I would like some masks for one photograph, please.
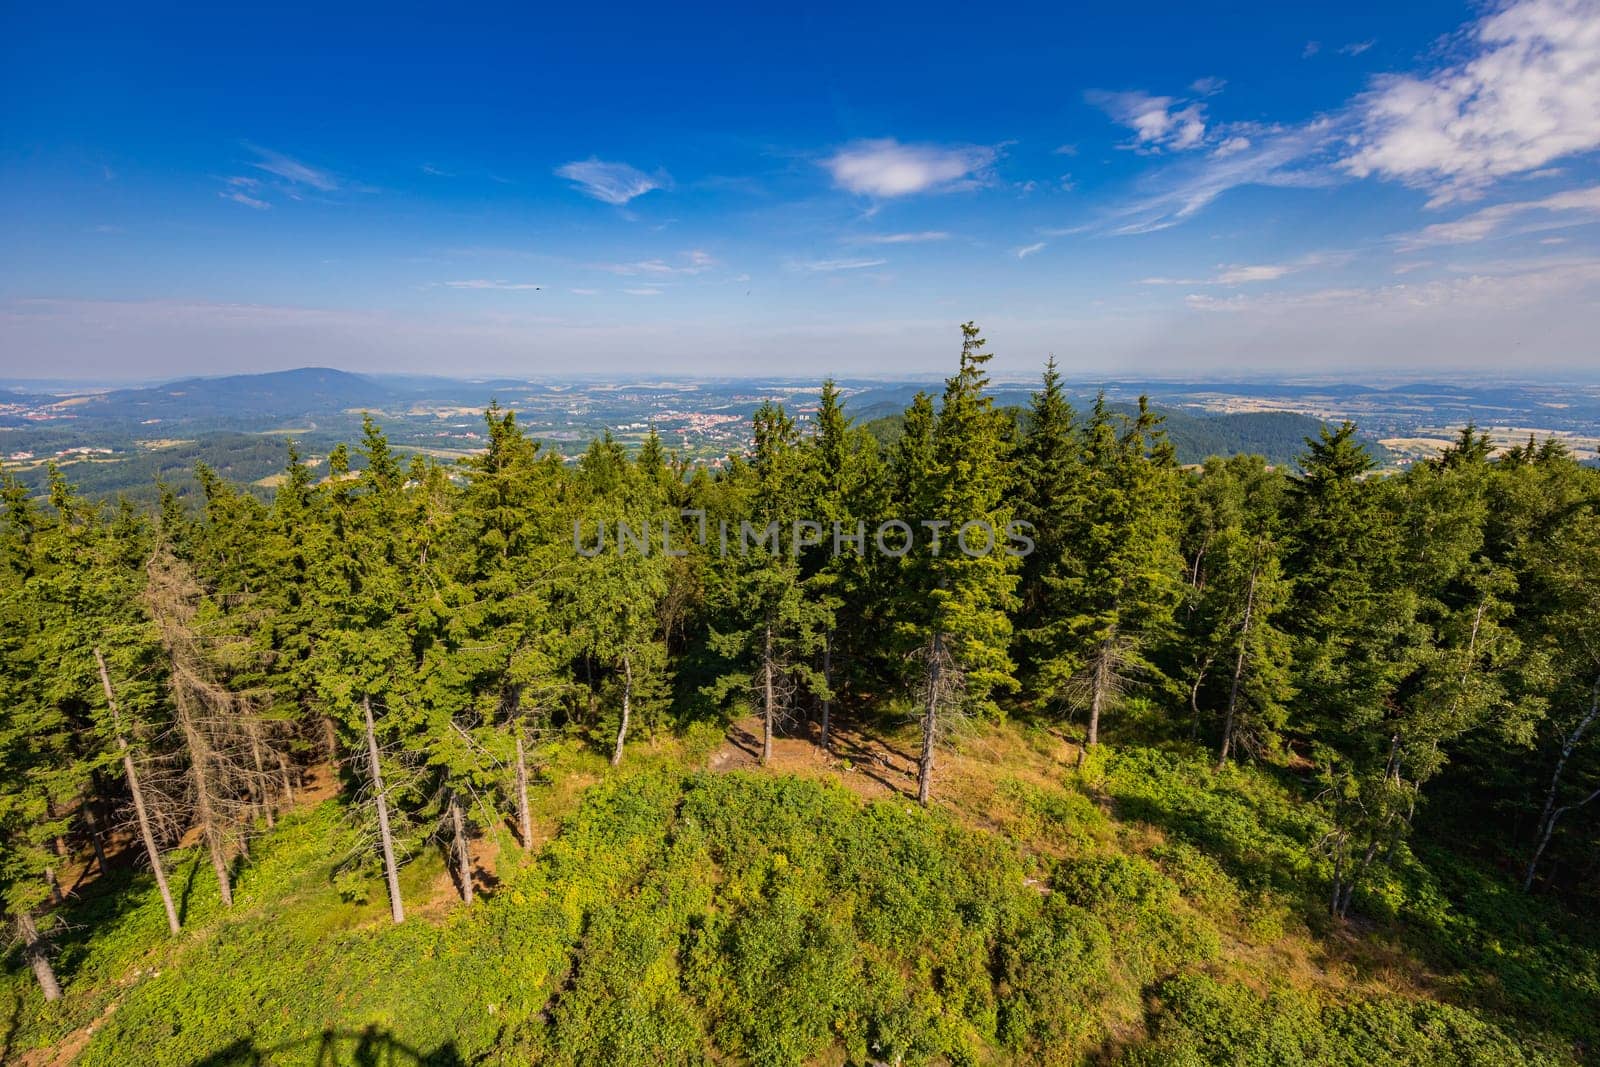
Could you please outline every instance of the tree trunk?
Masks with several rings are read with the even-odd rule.
[[[105,661],[100,649],[96,647],[94,651],[103,688],[117,733],[117,744],[121,755],[126,780],[132,797],[143,843],[156,880],[171,934],[177,934],[180,928],[178,916],[151,825],[142,790],[128,743],[120,728],[114,693]]]
[[[1576,804],[1564,805],[1553,810],[1546,821],[1537,847],[1530,862],[1524,884],[1525,892],[1530,889],[1539,862],[1552,836],[1556,825],[1560,818],[1569,811],[1583,807],[1600,797],[1600,789],[1597,789]]]
[[[823,658],[823,681],[830,694],[821,701],[821,722],[820,745],[824,754],[830,750],[832,673],[831,669],[832,631],[825,634]]]
[[[33,917],[26,909],[18,912],[17,923],[24,945],[24,953],[30,964],[47,1002],[59,1000],[61,994],[61,988],[48,957],[47,947],[39,936]]]
[[[532,848],[532,830],[528,788],[528,777],[523,740],[519,727],[515,739],[517,810],[520,836],[524,850]]]
[[[196,811],[212,866],[218,880],[222,903],[230,908],[233,902],[227,858],[224,852],[222,832],[210,773],[211,749],[195,724],[185,689],[180,685],[175,685],[172,690],[180,728],[189,752],[191,774],[196,792]]]
[[[369,696],[363,696],[363,706],[370,775],[373,790],[393,922],[400,923],[404,921],[404,912],[400,892],[392,838],[388,815],[388,808],[382,778],[373,716]]]
[[[1226,765],[1231,751],[1236,713],[1247,659],[1248,639],[1253,613],[1253,602],[1257,579],[1258,569],[1253,567],[1248,584],[1246,604],[1239,637],[1239,645],[1225,717],[1221,745],[1217,767],[1219,771]]]
[[[1565,766],[1585,732],[1600,714],[1600,675],[1597,676],[1591,690],[1591,706],[1585,715],[1565,739],[1550,781],[1538,826],[1538,845],[1526,871],[1523,886],[1524,891],[1530,891],[1535,877],[1538,863],[1553,832],[1555,822],[1562,812],[1556,810],[1555,803]]]
[[[249,739],[255,774],[250,786],[250,792],[254,803],[264,814],[266,824],[269,829],[275,827],[275,811],[266,785],[267,779],[259,735],[259,725],[252,719],[248,725]]]
[[[763,767],[770,763],[772,752],[775,695],[773,672],[773,641],[772,628],[769,621],[764,632],[763,663],[763,681],[764,691],[763,714],[763,747],[760,762]]]
[[[85,796],[81,802],[81,808],[98,869],[103,876],[109,872],[98,816],[96,815],[94,796]]]
[[[1095,654],[1095,660],[1092,668],[1090,716],[1086,743],[1086,747],[1095,747],[1098,743],[1099,723],[1109,683],[1109,673],[1110,644],[1109,640],[1100,645]]]
[[[931,645],[926,682],[927,693],[921,726],[922,744],[918,765],[918,803],[925,807],[929,805],[931,796],[931,784],[934,767],[940,693],[942,683],[942,635],[935,634]]]
[[[1189,701],[1192,715],[1191,734],[1191,740],[1198,740],[1200,731],[1201,711],[1198,702],[1198,697],[1212,662],[1212,657],[1208,655],[1199,661],[1194,679],[1190,687]]]
[[[623,654],[622,661],[624,672],[624,683],[621,720],[614,751],[611,762],[614,767],[620,765],[623,755],[625,740],[631,716],[631,695],[633,680],[630,654]]]
[[[281,783],[286,803],[292,807],[295,801],[293,781],[288,762],[283,753],[275,751],[275,757],[280,771]]]
[[[464,817],[458,794],[453,789],[449,796],[449,809],[453,827],[453,842],[458,873],[459,889],[464,903],[470,905],[473,901],[473,875]]]
[[[331,717],[323,715],[321,719],[323,730],[323,737],[328,759],[335,769],[341,765],[335,725]]]

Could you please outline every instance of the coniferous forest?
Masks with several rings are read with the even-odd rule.
[[[199,467],[194,498],[163,491],[157,507],[96,500],[55,472],[43,497],[6,478],[0,552],[0,905],[11,941],[0,982],[0,1061],[34,1064],[611,1063],[1580,1063],[1600,1055],[1600,481],[1550,440],[1497,453],[1470,424],[1438,459],[1380,476],[1351,424],[1326,429],[1286,468],[1244,454],[1181,467],[1155,413],[1071,408],[1053,363],[1023,413],[995,407],[979,332],[969,324],[942,396],[919,395],[887,441],[850,422],[830,382],[806,425],[771,403],[755,414],[753,448],[714,470],[678,459],[654,436],[634,455],[602,437],[574,464],[544,450],[498,405],[484,413],[487,448],[459,464],[399,455],[373,420],[315,482],[293,449],[270,502]]]

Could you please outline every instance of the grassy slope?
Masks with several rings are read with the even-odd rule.
[[[1073,1062],[1087,1057],[1152,1062],[1562,1062],[1600,1041],[1600,948],[1592,931],[1506,890],[1499,878],[1459,865],[1432,870],[1407,856],[1364,903],[1361,928],[1329,928],[1321,917],[1314,843],[1323,829],[1289,782],[1257,769],[1213,774],[1200,759],[1134,749],[1070,770],[1060,741],[1045,731],[1004,726],[969,738],[943,768],[944,805],[924,813],[848,762],[801,767],[801,774],[693,772],[679,746],[638,750],[615,776],[587,751],[569,750],[541,804],[542,825],[560,830],[529,858],[502,831],[489,835],[500,885],[471,910],[453,905],[437,854],[423,850],[404,870],[410,921],[391,927],[376,872],[334,880],[333,863],[362,844],[334,801],[281,821],[240,874],[236,909],[224,915],[198,857],[185,857],[173,875],[189,902],[185,936],[167,940],[150,886],[77,906],[59,963],[69,995],[48,1009],[14,958],[0,985],[9,1055],[110,1064],[397,1062],[700,1063],[713,1056],[737,1062]]]

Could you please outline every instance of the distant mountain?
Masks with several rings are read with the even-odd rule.
[[[148,388],[114,390],[84,398],[79,410],[84,417],[191,419],[199,416],[242,417],[277,420],[333,414],[354,408],[377,407],[399,400],[401,393],[368,377],[329,368],[304,368],[288,371],[210,378],[190,378]]]

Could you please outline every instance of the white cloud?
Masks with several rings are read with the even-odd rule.
[[[248,143],[244,146],[259,157],[251,166],[285,180],[293,185],[302,185],[324,192],[330,192],[339,188],[339,182],[330,172],[307,164],[278,152]]]
[[[1221,78],[1208,76],[1196,79],[1190,86],[1191,91],[1202,96],[1209,96],[1218,94],[1224,89],[1227,83]]]
[[[887,198],[925,192],[969,188],[988,181],[987,171],[997,156],[996,148],[980,146],[950,146],[903,144],[893,139],[855,141],[822,162],[838,186],[859,195]]]
[[[808,261],[796,261],[791,264],[795,269],[811,272],[832,272],[865,269],[881,266],[887,263],[886,259],[879,258],[875,259],[831,259]]]
[[[1301,59],[1310,59],[1319,53],[1321,48],[1320,42],[1316,41],[1308,41],[1304,47],[1301,54]]]
[[[542,286],[534,283],[522,283],[503,280],[477,279],[449,281],[442,283],[445,288],[472,290],[533,291],[541,290]]]
[[[1264,264],[1258,265],[1230,266],[1219,268],[1219,273],[1209,278],[1146,277],[1140,280],[1141,285],[1201,285],[1236,286],[1241,284],[1274,281],[1298,270],[1297,266],[1289,264]]]
[[[1425,77],[1390,75],[1376,80],[1371,90],[1356,102],[1361,129],[1343,165],[1352,174],[1398,180],[1433,192],[1432,206],[1480,194],[1494,179],[1538,168],[1554,160],[1600,147],[1600,3],[1595,0],[1517,0],[1476,23],[1467,34],[1475,55]]]
[[[1134,147],[1149,151],[1190,149],[1203,143],[1206,130],[1205,110],[1203,105],[1165,96],[1154,96],[1140,91],[1112,92],[1093,90],[1085,94],[1088,102],[1102,109],[1116,122],[1131,129],[1135,134]]]
[[[623,290],[624,293],[637,296],[653,296],[662,295],[663,290],[653,287],[641,287],[639,288],[627,288]]]
[[[1292,272],[1296,268],[1285,264],[1263,264],[1231,267],[1221,272],[1216,279],[1216,283],[1222,285],[1233,285],[1277,280]]]
[[[1046,242],[1039,242],[1017,248],[1013,251],[1017,258],[1021,259],[1035,254],[1043,250],[1046,246]]]
[[[1188,156],[1152,176],[1147,183],[1151,190],[1112,211],[1098,228],[1113,235],[1144,234],[1168,228],[1190,218],[1228,191],[1242,186],[1317,187],[1334,184],[1339,178],[1317,159],[1338,130],[1332,120],[1318,120],[1302,126],[1277,128],[1237,125],[1228,128],[1237,132],[1222,142],[1229,150]]]
[[[648,192],[664,188],[668,180],[664,174],[648,175],[625,163],[608,162],[592,157],[587,160],[570,162],[557,169],[555,174],[572,182],[580,191],[593,198],[620,207]]]
[[[267,202],[238,191],[221,191],[218,195],[223,198],[257,210],[267,210],[272,206]]]
[[[1222,159],[1246,150],[1252,146],[1249,138],[1241,135],[1235,135],[1221,142],[1212,153],[1213,158]]]
[[[1457,277],[1413,283],[1407,282],[1374,287],[1331,288],[1306,292],[1277,292],[1254,296],[1238,295],[1225,297],[1191,294],[1185,297],[1185,304],[1195,310],[1240,313],[1292,313],[1315,309],[1332,309],[1359,322],[1364,314],[1412,313],[1422,311],[1480,315],[1523,309],[1575,292],[1591,292],[1600,281],[1600,259],[1581,259],[1555,263],[1525,262],[1492,266]]]
[[[1341,55],[1352,57],[1359,56],[1372,48],[1377,42],[1372,39],[1363,41],[1353,42],[1343,46],[1338,50]]]
[[[1470,243],[1497,236],[1526,234],[1570,227],[1600,221],[1600,185],[1569,190],[1536,200],[1503,203],[1484,208],[1452,221],[1430,225],[1401,239],[1401,250],[1406,251],[1433,246]]]
[[[678,258],[681,262],[673,263],[658,257],[639,261],[597,264],[592,268],[623,276],[691,276],[704,273],[718,264],[709,253],[695,248],[680,254]]]
[[[921,231],[913,232],[857,235],[845,238],[846,243],[885,245],[932,242],[949,239],[950,233],[943,231]]]

